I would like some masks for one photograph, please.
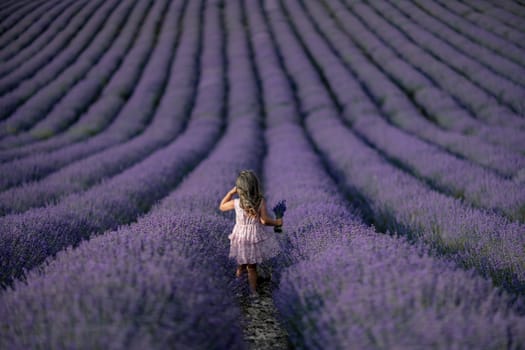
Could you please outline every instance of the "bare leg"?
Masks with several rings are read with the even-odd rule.
[[[247,264],[242,264],[237,266],[236,275],[236,277],[240,278],[247,270]]]
[[[248,277],[250,288],[252,293],[256,293],[257,281],[257,273],[256,264],[248,264],[247,268],[248,272]]]

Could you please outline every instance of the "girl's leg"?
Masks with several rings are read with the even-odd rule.
[[[250,288],[252,293],[256,293],[257,279],[257,273],[256,264],[248,264],[247,267],[248,273],[248,277]]]
[[[246,272],[247,268],[247,264],[242,264],[237,266],[236,275],[236,277],[240,277]]]

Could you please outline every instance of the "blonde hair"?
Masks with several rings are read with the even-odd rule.
[[[236,180],[236,184],[237,192],[240,198],[240,207],[246,211],[249,216],[256,217],[258,214],[258,210],[262,201],[263,197],[261,189],[260,182],[258,178],[254,172],[250,170],[242,170]]]

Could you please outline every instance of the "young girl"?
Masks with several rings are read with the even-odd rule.
[[[265,230],[263,225],[272,226],[280,226],[283,224],[282,219],[273,219],[268,216],[265,200],[261,192],[260,182],[254,172],[249,170],[242,170],[236,180],[236,186],[229,191],[221,201],[219,208],[222,211],[235,210],[236,216],[236,222],[232,232],[228,237],[230,240],[230,247],[229,258],[235,258],[238,264],[236,274],[239,279],[246,270],[248,273],[248,279],[252,295],[257,295],[256,287],[257,281],[257,275],[256,264],[275,256],[279,251],[279,246],[275,236]],[[232,199],[234,194],[238,194],[239,198]]]

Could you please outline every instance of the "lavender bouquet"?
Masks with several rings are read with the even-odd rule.
[[[279,202],[272,209],[277,219],[282,218],[286,209],[286,200],[283,200]],[[282,232],[282,226],[275,226],[274,228],[274,232]]]

